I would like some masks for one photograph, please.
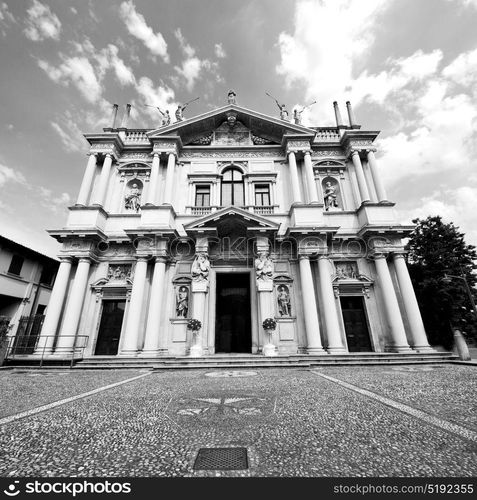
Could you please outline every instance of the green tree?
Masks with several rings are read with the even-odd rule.
[[[453,327],[460,328],[468,341],[475,343],[477,339],[477,318],[473,309],[463,280],[456,278],[445,280],[446,274],[465,277],[476,299],[477,297],[475,286],[477,279],[475,272],[477,256],[475,247],[465,243],[464,236],[453,223],[443,223],[441,216],[429,216],[425,219],[416,218],[412,221],[416,226],[406,247],[408,251],[408,266],[427,333],[431,345],[439,345],[451,350],[453,343]]]

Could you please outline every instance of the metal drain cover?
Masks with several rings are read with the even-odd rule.
[[[200,448],[193,467],[194,470],[242,470],[248,468],[247,448]]]

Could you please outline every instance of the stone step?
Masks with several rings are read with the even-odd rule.
[[[106,356],[95,356],[76,361],[73,365],[74,369],[201,369],[220,368],[224,369],[249,368],[299,367],[304,368],[322,366],[367,365],[418,364],[450,363],[458,360],[458,356],[449,352],[438,352],[434,353],[365,353],[310,355],[295,354],[270,357],[254,354],[224,355],[207,355],[199,358],[166,356],[158,358],[149,358]],[[19,368],[37,368],[40,360],[22,358],[9,360],[9,366]],[[62,363],[57,360],[51,362],[46,358],[43,362],[43,367],[54,368],[63,368],[71,363],[65,359]]]

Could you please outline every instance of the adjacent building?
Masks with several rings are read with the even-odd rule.
[[[34,352],[51,293],[53,284],[59,264],[58,261],[22,245],[3,236],[0,236],[0,317],[4,326],[8,326],[8,337],[17,339],[15,346],[17,352],[24,354],[30,354]],[[13,347],[13,340],[10,347]]]
[[[45,319],[37,351],[53,358],[70,357],[73,351],[85,356],[159,357],[235,353],[263,354],[264,344],[272,344],[276,354],[317,354],[365,352],[422,352],[430,350],[406,265],[403,241],[413,227],[400,224],[385,190],[375,156],[377,131],[362,130],[347,102],[349,123],[345,125],[335,102],[336,127],[303,127],[297,113],[292,123],[283,111],[278,119],[238,106],[234,92],[230,92],[227,105],[192,118],[177,117],[177,121],[152,129],[128,129],[129,106],[120,127],[112,126],[97,133],[85,134],[91,149],[76,203],[70,207],[66,226],[49,231],[62,245],[58,274]],[[266,318],[273,318],[278,326],[270,336],[261,326]],[[191,318],[200,320],[202,327],[196,335],[186,327]]]

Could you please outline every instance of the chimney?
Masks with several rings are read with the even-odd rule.
[[[337,127],[339,128],[344,126],[342,119],[337,101],[334,101],[333,103]]]
[[[113,104],[113,109],[111,118],[112,122],[111,123],[111,128],[114,129],[117,116],[118,110],[118,104]]]
[[[353,128],[359,128],[359,127],[356,123],[356,122],[352,109],[350,101],[347,101],[346,103],[348,114],[350,127]]]
[[[125,114],[124,114],[122,119],[121,128],[127,128],[127,124],[130,116],[131,106],[131,104],[126,104],[126,109]]]

